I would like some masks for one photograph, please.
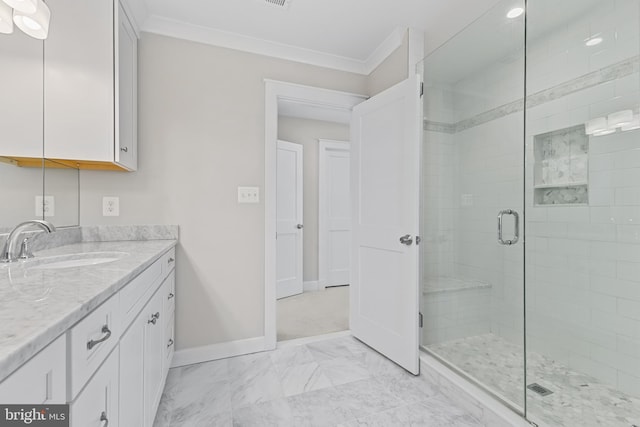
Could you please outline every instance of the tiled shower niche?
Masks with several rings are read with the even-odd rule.
[[[584,125],[572,127],[534,136],[534,154],[535,158],[534,171],[534,205],[542,205],[546,206],[553,205],[586,205],[588,201],[588,160],[589,140],[586,134]]]

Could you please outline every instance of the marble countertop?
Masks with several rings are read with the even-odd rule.
[[[146,241],[121,241],[76,243],[37,252],[35,261],[45,257],[93,252],[124,252],[129,255],[108,263],[89,266],[55,269],[27,269],[19,263],[0,265],[0,382],[6,377],[115,293],[176,244],[178,240],[150,240]]]

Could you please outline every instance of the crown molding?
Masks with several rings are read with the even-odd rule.
[[[397,48],[401,46],[407,30],[406,28],[396,28],[372,53],[366,61],[366,73],[367,75],[374,71],[378,66],[394,52]]]
[[[365,61],[279,43],[183,22],[159,16],[153,15],[146,19],[141,29],[143,31],[231,49],[303,63],[316,66],[365,75],[369,74],[396,49],[401,45],[405,33],[405,29],[396,29],[383,42]]]

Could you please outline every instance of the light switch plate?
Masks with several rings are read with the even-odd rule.
[[[35,201],[35,212],[37,217],[41,217],[44,212],[44,217],[51,217],[55,216],[55,196],[36,196]]]
[[[119,197],[111,196],[104,196],[103,199],[103,216],[119,216]]]
[[[238,203],[259,203],[259,187],[238,187]]]

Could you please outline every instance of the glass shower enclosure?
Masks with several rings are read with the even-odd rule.
[[[422,312],[424,319],[421,340],[423,349],[533,422],[551,426],[640,426],[640,0],[504,0],[430,55],[419,66],[425,81],[422,181]]]

